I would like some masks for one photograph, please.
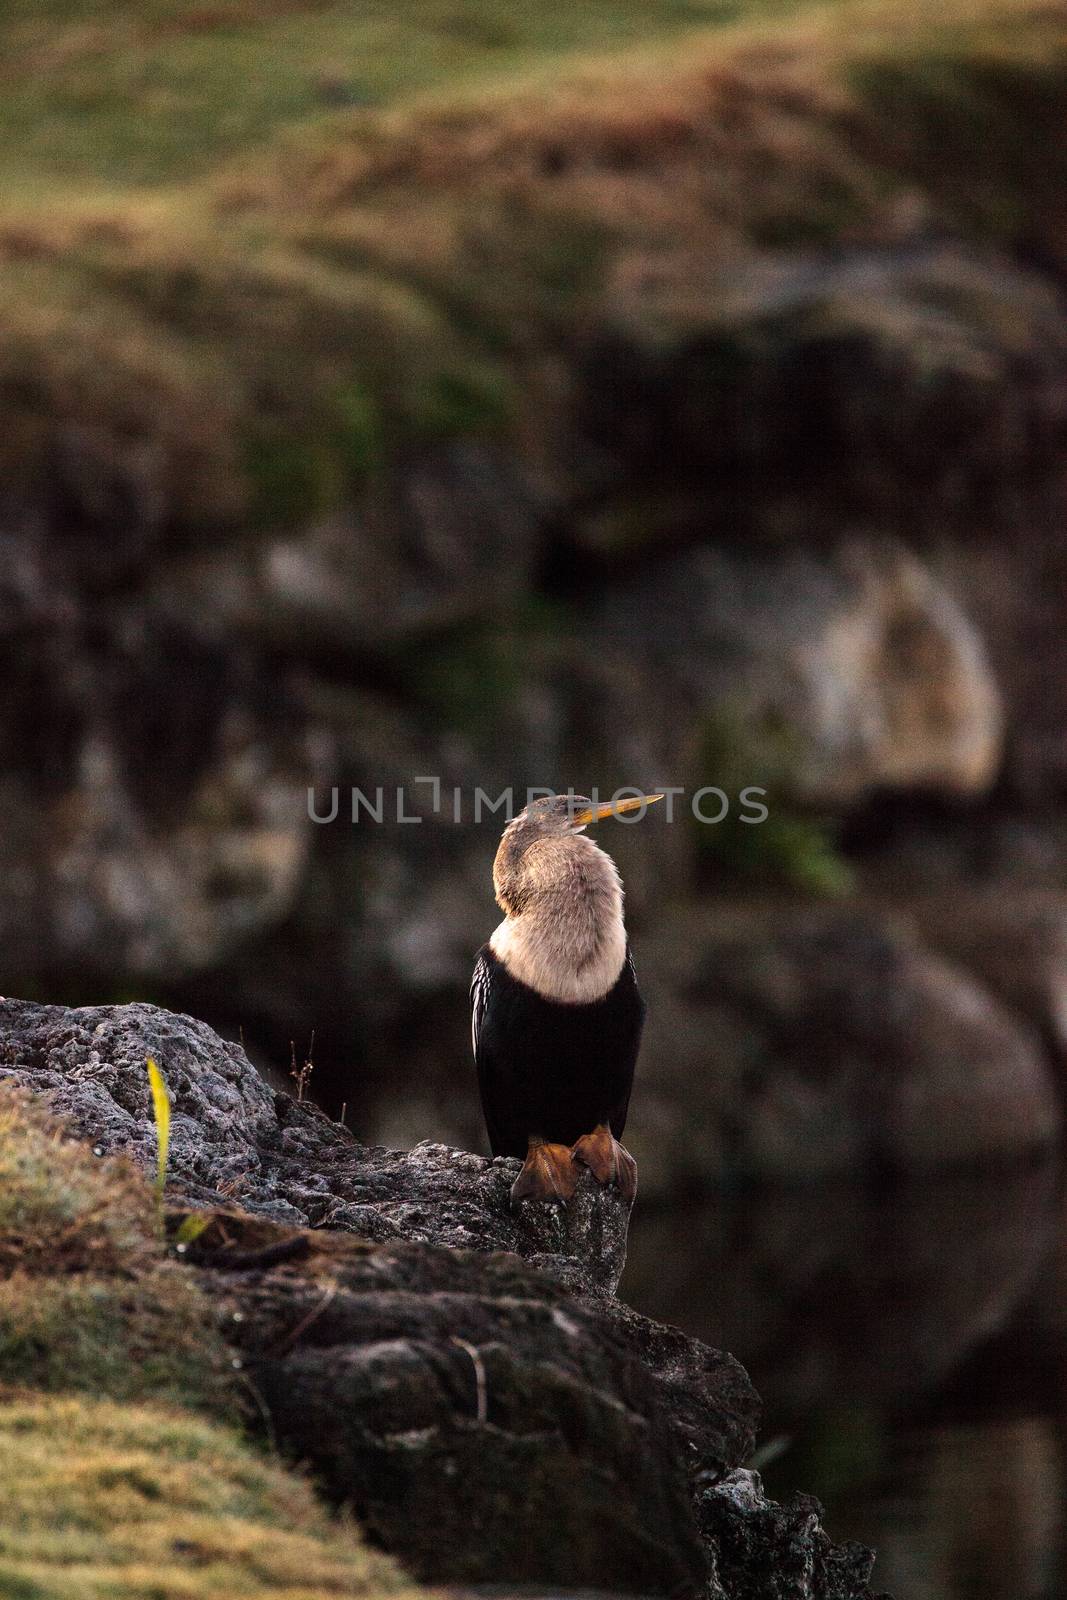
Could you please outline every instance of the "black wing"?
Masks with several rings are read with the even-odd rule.
[[[473,1052],[477,1064],[479,1054],[479,1045],[482,1027],[488,1003],[492,980],[492,965],[486,948],[484,947],[477,954],[470,990],[472,1041]]]
[[[636,971],[631,948],[627,942],[625,964],[617,987],[628,986],[631,992],[633,1011],[630,1024],[632,1043],[630,1051],[620,1051],[620,1061],[628,1061],[628,1066],[619,1085],[617,1097],[610,1114],[610,1125],[616,1138],[621,1140],[624,1132],[633,1085],[634,1072],[647,1008],[637,984]]]
[[[492,993],[494,970],[497,964],[486,945],[477,954],[470,991],[472,1036],[473,1051],[478,1077],[480,1096],[491,1149],[496,1153],[500,1141],[501,1131],[492,1113],[490,1086],[492,1071],[491,1055],[485,1035],[484,1025]]]

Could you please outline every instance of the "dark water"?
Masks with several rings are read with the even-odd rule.
[[[800,1487],[823,1500],[832,1536],[858,1539],[879,1549],[874,1586],[902,1600],[1058,1600],[1067,1594],[1067,1224],[1060,1172],[1046,1165],[891,1189],[834,1188],[748,1193],[669,1212],[637,1208],[624,1291],[630,1302],[737,1354],[766,1402],[760,1463],[768,1493],[779,1499]]]

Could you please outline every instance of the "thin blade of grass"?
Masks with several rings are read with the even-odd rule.
[[[155,1186],[157,1197],[161,1200],[164,1192],[169,1150],[171,1104],[164,1078],[154,1058],[147,1057],[147,1068],[158,1142],[157,1171]]]

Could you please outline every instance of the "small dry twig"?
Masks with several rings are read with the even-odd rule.
[[[296,1058],[295,1041],[291,1041],[291,1060],[290,1075],[297,1084],[297,1099],[298,1103],[302,1102],[308,1082],[314,1069],[313,1060],[313,1054],[315,1033],[312,1029],[306,1057],[302,1065],[298,1066]]]

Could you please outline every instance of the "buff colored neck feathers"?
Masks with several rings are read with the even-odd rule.
[[[574,833],[525,838],[521,829],[504,833],[494,866],[494,884],[498,902],[507,914],[490,939],[490,947],[512,976],[548,999],[569,1003],[588,1003],[599,999],[613,987],[622,970],[626,953],[622,887],[614,862],[590,838]]]

